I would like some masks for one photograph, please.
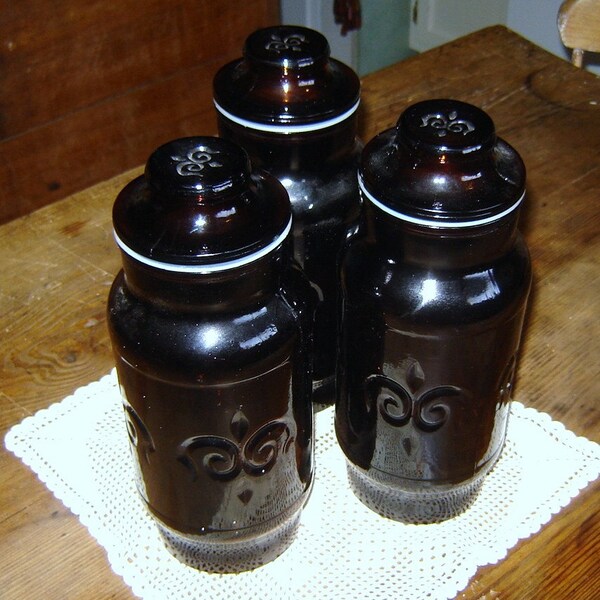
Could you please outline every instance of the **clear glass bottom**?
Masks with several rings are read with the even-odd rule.
[[[265,532],[264,526],[249,527],[240,532],[214,532],[201,535],[190,535],[175,531],[158,522],[158,527],[167,548],[176,558],[187,565],[200,570],[215,573],[236,573],[251,570],[264,565],[280,556],[294,541],[299,524],[300,509]]]
[[[299,527],[301,513],[312,492],[313,479],[310,485],[298,499],[283,512],[271,519],[255,525],[235,530],[214,530],[199,534],[184,533],[166,525],[154,513],[153,516],[166,547],[178,560],[191,567],[211,573],[238,573],[255,569],[272,561],[282,554],[294,541]]]
[[[435,523],[455,517],[466,510],[474,501],[481,487],[483,480],[489,469],[482,470],[471,479],[463,483],[452,485],[429,486],[420,488],[403,484],[403,479],[388,477],[375,479],[373,471],[366,472],[347,461],[347,471],[349,484],[354,494],[369,508],[382,516],[398,521],[415,524]]]

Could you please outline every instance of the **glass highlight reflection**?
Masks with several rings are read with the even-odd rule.
[[[431,302],[436,300],[438,296],[438,283],[436,279],[426,279],[422,282],[421,291],[421,307]]]
[[[492,270],[488,269],[487,270],[465,276],[467,297],[468,304],[472,305],[476,305],[496,297],[502,293]]]

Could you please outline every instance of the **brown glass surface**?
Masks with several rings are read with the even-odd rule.
[[[239,146],[227,140],[208,136],[197,136],[173,140],[157,148],[148,159],[144,175],[134,179],[118,194],[113,210],[113,220],[116,233],[122,243],[136,253],[149,259],[173,265],[210,265],[244,258],[267,247],[276,241],[288,225],[291,217],[288,195],[276,179],[263,172],[252,172],[248,156]]]
[[[485,250],[480,254],[464,248],[469,244],[463,231],[457,240],[423,236],[375,210],[377,235],[352,245],[343,263],[344,314],[342,328],[342,357],[336,419],[337,436],[348,459],[374,480],[393,489],[421,496],[411,500],[377,500],[373,509],[400,520],[426,522],[446,519],[465,509],[473,498],[473,490],[466,484],[491,469],[503,446],[524,310],[531,277],[528,252],[513,226],[496,227],[482,235]],[[396,246],[376,244],[381,235],[396,240]],[[443,258],[436,266],[427,257],[438,252]],[[439,501],[452,494],[461,496],[448,505]],[[421,245],[427,245],[429,253],[414,252]],[[462,492],[453,492],[458,485],[467,486]]]
[[[526,405],[550,414],[576,433],[600,442],[600,392],[597,299],[600,295],[598,283],[598,210],[600,135],[600,81],[503,28],[493,27],[394,65],[364,78],[361,135],[365,140],[394,125],[400,112],[408,105],[426,98],[453,97],[485,107],[498,127],[498,134],[516,147],[527,165],[528,195],[520,226],[530,249],[535,277],[516,380],[515,397]],[[111,206],[119,190],[142,170],[134,170],[0,227],[0,254],[2,262],[0,313],[0,418],[2,435],[17,422],[106,374],[114,365],[105,319],[106,296],[122,261],[112,238]],[[105,552],[73,513],[66,509],[23,463],[2,448],[0,454],[2,481],[0,488],[0,587],[5,600],[39,597],[41,589],[46,599],[98,600],[98,595],[116,600],[133,600],[134,594],[111,569]],[[588,486],[534,535],[517,543],[498,564],[481,567],[457,597],[461,600],[546,598],[591,599],[600,585],[600,483]],[[104,151],[85,138],[91,154]]]
[[[218,138],[194,137],[171,141],[157,149],[149,158],[144,174],[118,194],[112,215],[123,252],[123,270],[116,276],[108,300],[108,321],[129,436],[135,458],[138,491],[177,555],[189,565],[214,572],[235,572],[256,567],[279,555],[292,541],[300,510],[308,497],[313,475],[313,446],[310,357],[311,287],[292,261],[286,233],[292,212],[284,188],[272,176],[251,174],[247,154],[235,144]],[[176,271],[181,267],[199,269],[191,272]]]
[[[522,325],[532,277],[528,251],[517,230],[518,208],[498,218],[520,200],[525,183],[521,157],[496,135],[492,119],[478,107],[448,99],[420,102],[404,110],[395,129],[386,131],[365,144],[358,173],[364,186],[367,226],[363,237],[352,240],[341,264],[343,295],[341,352],[335,430],[350,465],[349,474],[353,490],[369,507],[386,516],[409,522],[436,522],[464,511],[474,498],[483,478],[499,457],[505,437]]]
[[[145,294],[143,286],[128,286],[122,273],[117,277],[110,295],[109,327],[113,341],[119,381],[124,391],[124,414],[137,461],[139,491],[157,522],[178,535],[188,536],[192,543],[174,545],[182,554],[188,544],[194,552],[181,558],[193,566],[216,572],[231,572],[255,567],[277,556],[293,540],[293,531],[280,543],[275,533],[287,523],[296,519],[309,494],[313,472],[313,442],[308,339],[310,312],[304,297],[311,292],[301,272],[286,266],[280,251],[278,257],[261,259],[250,267],[194,283],[193,288],[203,290],[203,295],[191,293],[186,304],[177,293],[163,293],[170,282],[160,281],[161,294]],[[275,539],[259,552],[252,552],[256,538],[275,534]],[[230,542],[245,546],[232,553],[227,546]],[[131,273],[135,267],[126,260],[126,273]],[[221,544],[221,557],[214,551],[214,544]],[[179,279],[178,289],[189,287]]]
[[[246,40],[243,51],[243,57],[221,66],[214,78],[214,97],[220,106],[237,117],[264,124],[284,124],[295,125],[315,123],[338,116],[352,108],[359,99],[360,85],[358,77],[350,67],[331,57],[328,41],[322,34],[314,30],[298,26],[275,26],[254,31]]]
[[[380,133],[368,142],[361,159],[361,177],[368,191],[385,205],[410,217],[433,221],[439,224],[490,218],[512,207],[521,197],[525,189],[525,167],[519,154],[507,142],[496,136],[494,122],[480,107],[453,99],[433,99],[413,104],[401,114],[395,127]]]
[[[358,103],[360,87],[358,78],[352,69],[329,57],[329,47],[326,39],[318,32],[300,27],[276,27],[258,31],[249,36],[244,49],[244,57],[222,67],[214,78],[215,101],[237,119],[244,119],[254,125],[240,124],[217,110],[219,136],[235,141],[246,149],[254,166],[266,170],[280,180],[288,192],[294,215],[294,255],[313,285],[319,300],[315,316],[314,337],[314,400],[321,404],[332,404],[334,400],[334,378],[338,336],[337,331],[339,299],[339,256],[348,240],[356,233],[361,217],[361,207],[357,189],[356,172],[361,145],[357,138],[358,113],[347,115],[341,122],[320,128],[323,122],[344,114]],[[264,125],[307,125],[315,128],[308,131],[266,131],[259,128]]]

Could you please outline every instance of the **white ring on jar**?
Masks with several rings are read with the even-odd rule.
[[[288,125],[275,125],[262,123],[248,120],[237,116],[231,113],[218,104],[216,100],[213,100],[216,109],[225,117],[231,121],[239,125],[256,130],[275,133],[285,134],[302,133],[320,130],[337,124],[345,120],[353,114],[358,108],[360,101],[359,99],[350,109],[339,115],[330,119],[308,124]]]
[[[419,225],[443,228],[462,228],[479,226],[491,223],[501,219],[517,209],[522,202],[525,196],[525,190],[521,196],[513,205],[501,212],[484,218],[467,221],[460,221],[448,222],[429,219],[425,219],[399,212],[381,202],[376,198],[367,190],[361,175],[359,172],[358,181],[361,192],[376,206],[383,211],[396,218],[405,221]]]
[[[292,219],[291,217],[284,229],[273,241],[263,248],[253,253],[239,258],[224,262],[201,265],[197,264],[193,265],[188,265],[162,262],[145,256],[140,254],[125,244],[119,237],[117,233],[113,230],[115,240],[120,249],[134,259],[148,266],[167,271],[191,274],[207,274],[219,272],[244,266],[261,258],[269,254],[284,242],[290,231],[292,226]]]

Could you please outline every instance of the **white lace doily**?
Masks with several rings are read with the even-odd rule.
[[[600,446],[569,431],[546,415],[514,401],[505,449],[498,463],[486,480],[474,505],[465,513],[444,523],[431,525],[404,525],[377,516],[356,499],[347,485],[344,458],[336,442],[331,408],[317,414],[316,479],[313,493],[302,515],[298,538],[286,552],[275,561],[254,571],[235,575],[210,575],[184,566],[169,554],[137,495],[116,377],[114,372],[11,428],[6,437],[5,446],[31,467],[54,494],[72,510],[106,550],[110,564],[140,598],[160,600],[254,598],[333,599],[364,598],[441,599],[454,598],[467,584],[479,566],[499,562],[518,541],[535,533],[600,473]]]

